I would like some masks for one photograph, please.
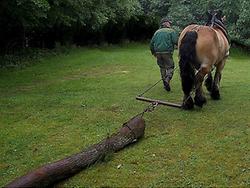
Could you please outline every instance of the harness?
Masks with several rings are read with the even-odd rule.
[[[202,25],[195,25],[191,30],[191,31],[195,31],[198,32],[201,26]]]
[[[226,38],[229,44],[230,42],[230,41],[228,33],[222,21],[217,18],[216,15],[217,14],[214,14],[211,20],[211,24],[210,22],[209,27],[213,28],[217,28],[216,27],[220,29]]]

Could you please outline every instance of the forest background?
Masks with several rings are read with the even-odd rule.
[[[163,17],[168,17],[172,19],[174,28],[179,32],[187,25],[191,23],[197,23],[204,24],[207,19],[207,11],[218,9],[222,10],[226,18],[226,24],[232,43],[246,47],[250,47],[250,4],[248,0],[228,0],[224,1],[218,0],[178,0],[100,0],[6,0],[1,0],[0,5],[0,55],[13,54],[20,49],[29,48],[54,48],[60,46],[66,46],[70,45],[83,46],[91,44],[101,44],[118,43],[126,41],[136,41],[147,40],[151,38],[154,32],[159,26],[159,20]]]

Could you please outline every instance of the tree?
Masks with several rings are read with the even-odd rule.
[[[46,0],[3,0],[1,3],[2,10],[0,12],[0,34],[3,40],[3,45],[7,46],[11,44],[9,44],[12,40],[10,39],[15,39],[17,44],[17,45],[21,43],[22,46],[25,46],[25,40],[28,32],[32,31],[35,28],[40,26],[41,25],[41,21],[47,17],[47,11],[51,8]],[[18,41],[19,39],[20,43]]]
[[[249,40],[250,40],[250,14],[249,9],[250,11],[250,5],[248,1],[247,0],[243,0],[241,6],[240,10],[239,19],[237,21],[237,25],[236,23],[238,33],[243,37]]]
[[[229,0],[225,1],[217,0],[181,0],[177,1],[173,0],[100,0],[7,0],[0,0],[0,38],[2,42],[0,45],[1,52],[5,49],[11,48],[16,49],[16,47],[25,47],[28,41],[31,46],[48,47],[54,47],[57,40],[62,44],[74,42],[78,44],[86,44],[89,40],[97,43],[100,41],[117,42],[126,37],[133,40],[150,38],[155,30],[159,27],[159,22],[162,17],[168,17],[173,20],[173,25],[179,32],[188,24],[193,23],[204,24],[207,20],[206,12],[209,10],[221,9],[227,18],[226,25],[232,38],[241,40],[245,40],[249,38],[249,5],[248,0]]]

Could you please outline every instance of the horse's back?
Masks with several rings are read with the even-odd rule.
[[[181,32],[178,42],[178,47],[179,49],[182,40],[185,35],[188,31],[193,31],[191,30],[198,26],[199,25],[193,24],[191,25],[190,25],[184,28],[185,29]]]
[[[218,55],[219,42],[216,32],[211,28],[207,26],[201,26],[199,30],[197,31],[198,35],[198,37],[196,45],[197,58],[200,62],[210,64],[215,64],[217,60]]]

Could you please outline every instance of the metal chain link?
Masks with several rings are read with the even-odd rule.
[[[152,103],[145,108],[141,114],[142,118],[144,114],[144,113],[149,112],[153,112],[158,105],[158,103],[156,102],[154,102]]]

